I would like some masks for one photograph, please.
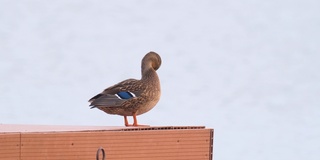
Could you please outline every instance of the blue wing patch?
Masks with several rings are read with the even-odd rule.
[[[131,92],[123,91],[121,92],[120,92],[116,94],[115,95],[120,99],[129,99],[135,97],[135,95]]]

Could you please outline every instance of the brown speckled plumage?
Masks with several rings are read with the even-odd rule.
[[[130,126],[127,120],[127,116],[133,116],[134,120],[133,126],[138,126],[136,116],[147,112],[155,106],[159,100],[161,95],[160,82],[156,70],[160,67],[161,63],[161,58],[157,53],[153,52],[147,53],[142,60],[141,68],[142,76],[140,80],[133,79],[129,79],[125,80],[106,89],[101,93],[95,96],[88,101],[92,103],[90,104],[93,108],[97,108],[109,114],[114,114],[124,116],[126,126]],[[119,97],[118,94],[122,92],[128,92],[132,97],[125,99]]]

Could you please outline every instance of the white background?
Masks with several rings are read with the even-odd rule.
[[[140,78],[140,68],[141,58],[149,51],[156,51],[161,55],[163,63],[158,71],[162,84],[162,97],[157,106],[149,112],[138,117],[139,123],[153,126],[192,125],[201,125],[215,129],[214,157],[220,160],[282,160],[286,159],[297,160],[303,159],[318,160],[320,156],[320,31],[320,1],[312,0],[279,0],[260,1],[254,0],[204,0],[200,1],[182,0],[163,0],[101,1],[78,0],[44,1],[38,0],[30,1],[0,0],[0,124],[94,125],[109,126],[123,126],[123,117],[108,115],[97,109],[89,109],[87,100],[107,87],[128,78]]]

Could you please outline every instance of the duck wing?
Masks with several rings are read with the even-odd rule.
[[[93,107],[90,108],[101,107],[116,107],[120,106],[125,102],[133,98],[139,97],[145,88],[143,86],[139,80],[133,79],[128,79],[110,87],[106,89],[102,92],[93,97],[88,101],[92,103],[89,105]]]

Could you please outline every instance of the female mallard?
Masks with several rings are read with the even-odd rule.
[[[119,115],[124,116],[125,126],[130,126],[127,119],[127,116],[133,116],[134,122],[132,126],[138,126],[138,124],[136,116],[147,112],[153,108],[156,105],[160,98],[161,93],[160,86],[160,82],[156,70],[160,68],[161,62],[161,57],[157,53],[153,52],[148,52],[142,60],[141,68],[142,78],[139,80],[133,79],[129,79],[125,80],[106,89],[101,93],[95,96],[89,100],[91,108],[97,108],[109,114],[115,114]]]

